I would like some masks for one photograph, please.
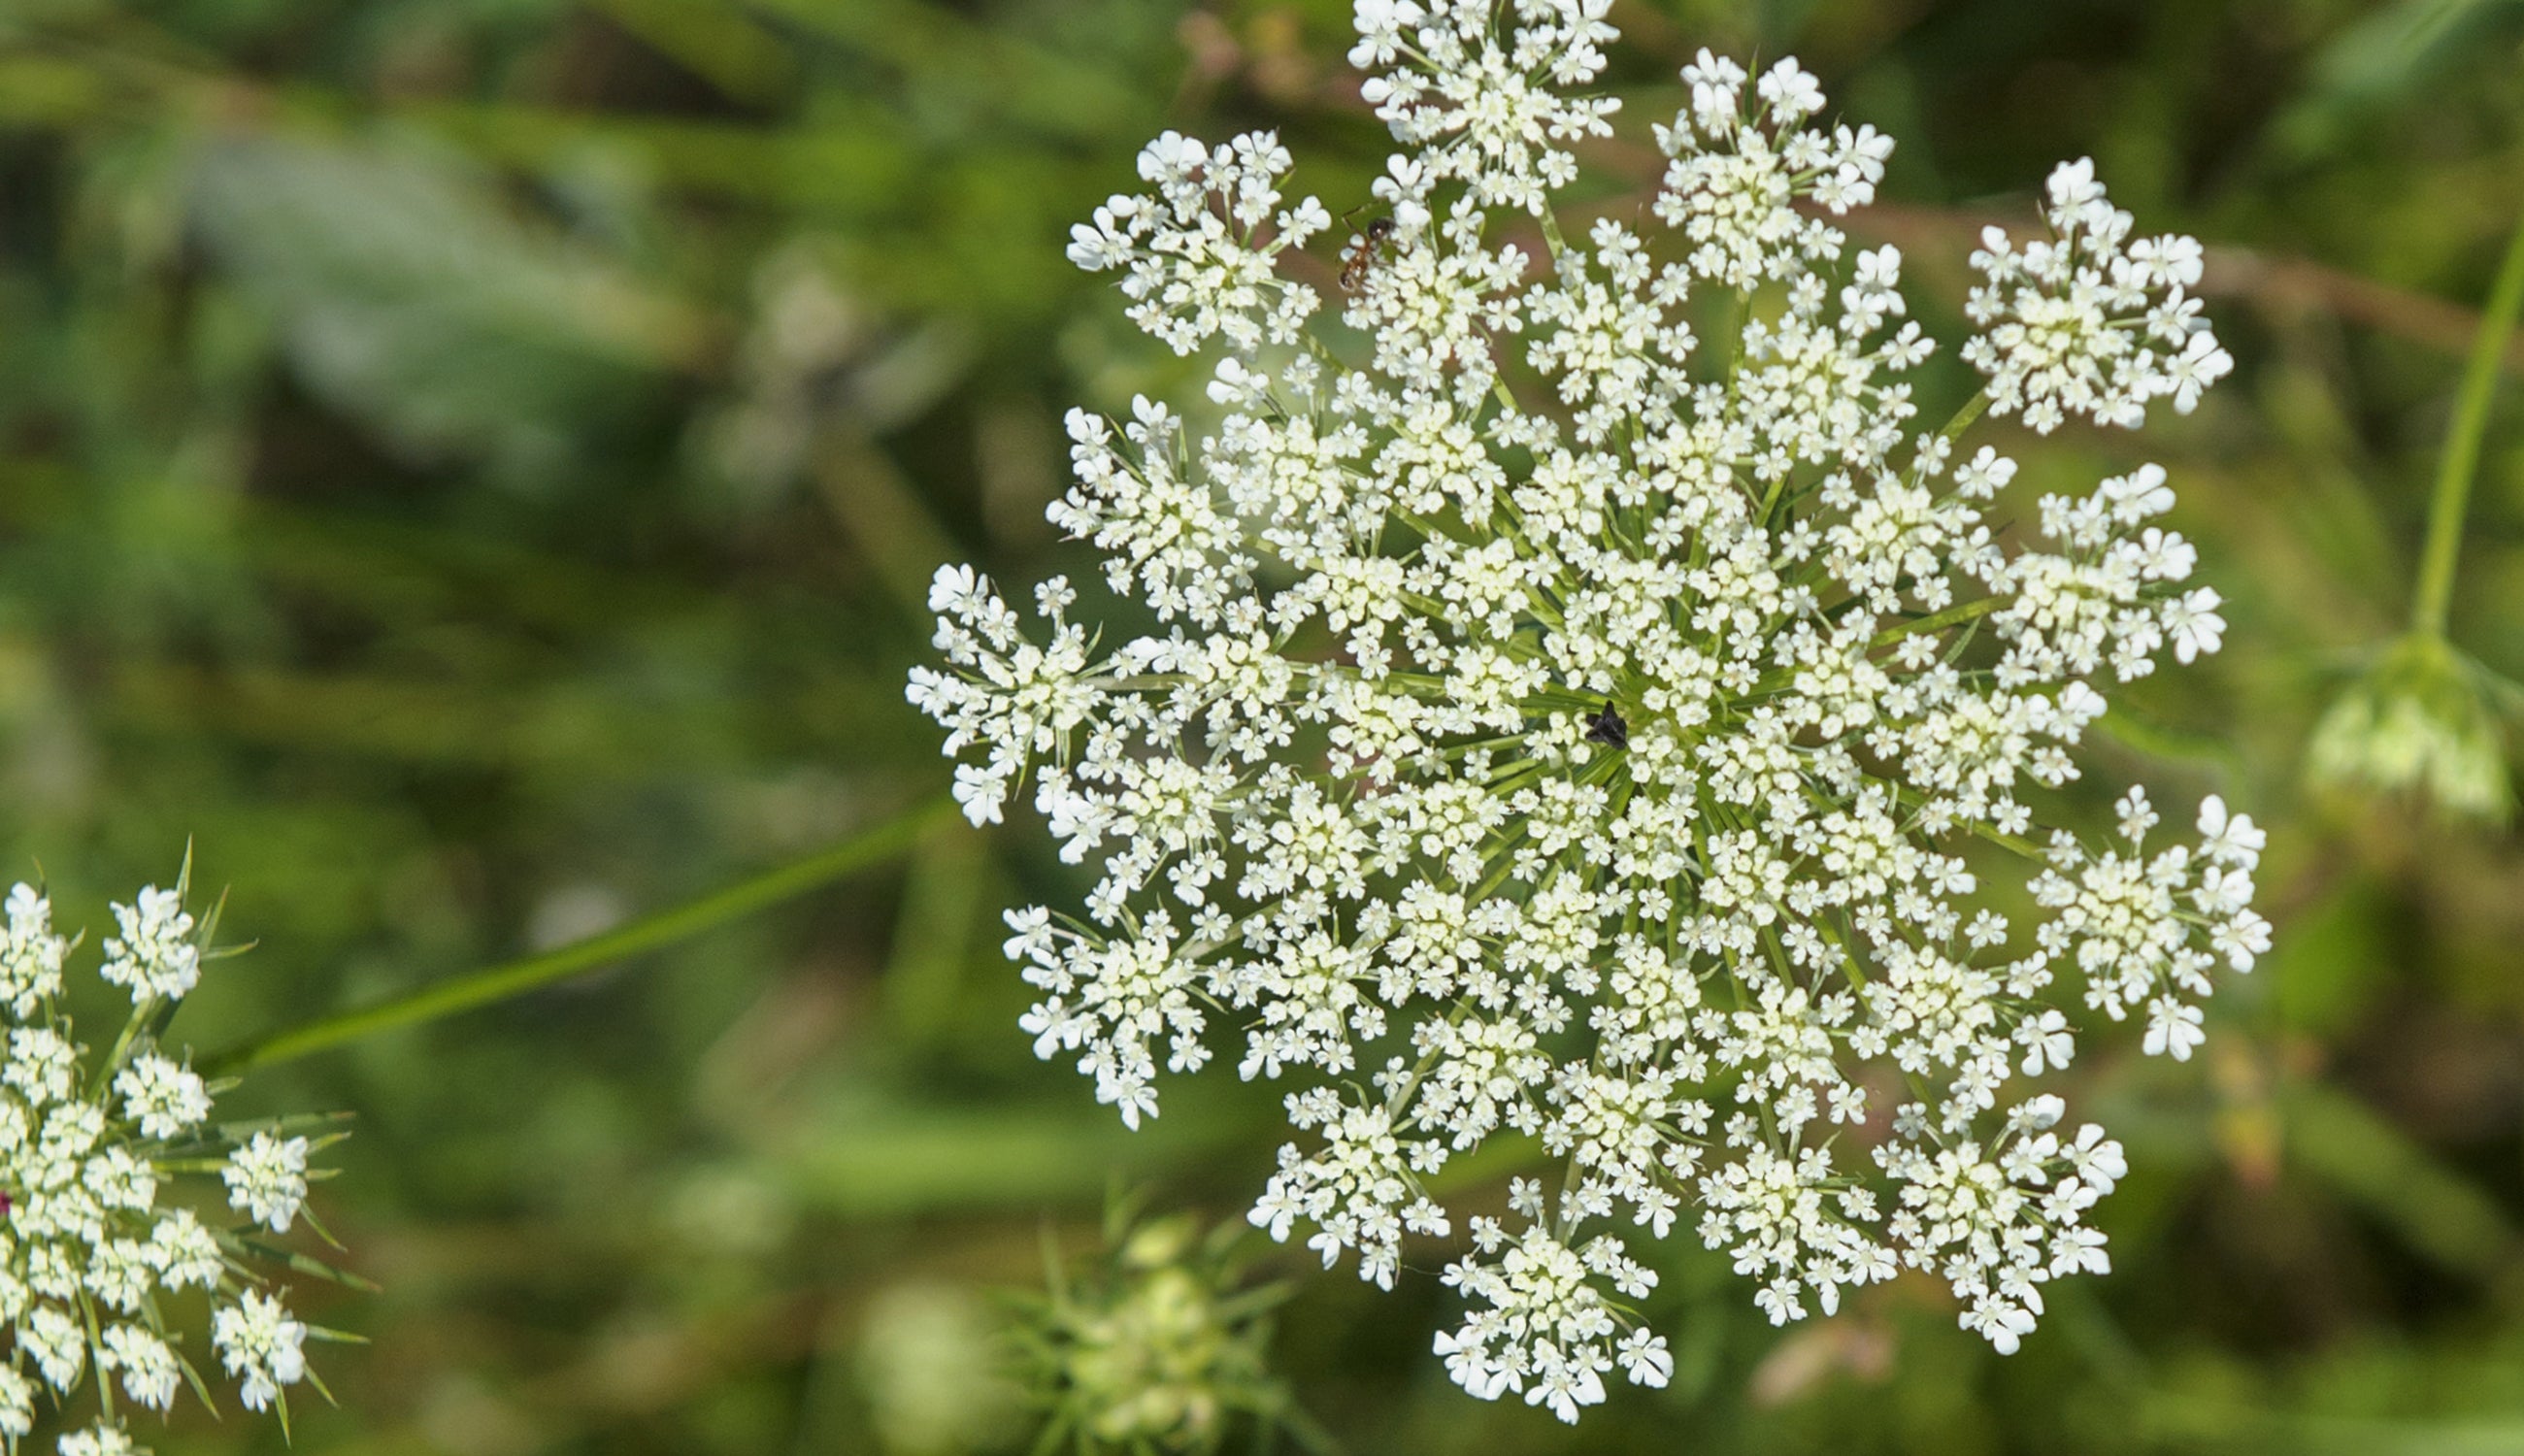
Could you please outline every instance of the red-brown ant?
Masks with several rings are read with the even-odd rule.
[[[1338,285],[1343,292],[1355,292],[1363,283],[1383,246],[1393,235],[1394,225],[1390,218],[1381,217],[1370,220],[1344,251]]]

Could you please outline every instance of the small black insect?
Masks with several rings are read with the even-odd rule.
[[[1609,700],[1597,714],[1589,718],[1585,740],[1617,750],[1626,749],[1627,744],[1627,726]]]

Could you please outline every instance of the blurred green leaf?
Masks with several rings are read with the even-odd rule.
[[[2306,82],[2274,122],[2273,137],[2283,157],[2304,163],[2338,143],[2344,132],[2378,111],[2421,99],[2423,92],[2449,70],[2483,57],[2503,55],[2506,67],[2516,65],[2514,24],[2524,13],[2520,0],[2391,0],[2346,27],[2317,54]]]
[[[2515,1226],[2489,1196],[2453,1172],[2354,1095],[2317,1084],[2303,1084],[2289,1091],[2283,1099],[2289,1156],[2389,1226],[2413,1249],[2451,1270],[2483,1277],[2502,1272],[2517,1257],[2519,1246]]]
[[[697,364],[712,345],[706,316],[578,246],[518,220],[483,179],[415,147],[240,136],[205,145],[192,171],[191,191],[197,223],[222,265],[276,316],[292,361],[308,386],[415,458],[490,458],[522,474],[566,450],[575,433],[628,416],[661,375]]]

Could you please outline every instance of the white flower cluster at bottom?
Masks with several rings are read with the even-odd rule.
[[[175,998],[196,985],[211,931],[183,909],[181,890],[147,889],[114,910],[121,934],[107,942],[99,979],[129,992],[131,1016],[102,1059],[74,1040],[61,1001],[71,939],[54,932],[50,900],[23,883],[8,895],[0,949],[0,1005],[8,1022],[0,1065],[0,1316],[13,1337],[9,1360],[0,1364],[0,1437],[11,1450],[36,1428],[39,1401],[64,1409],[93,1370],[100,1412],[94,1425],[60,1437],[61,1456],[127,1456],[136,1449],[116,1410],[115,1393],[163,1414],[186,1382],[201,1385],[163,1297],[202,1289],[213,1303],[209,1340],[249,1409],[286,1408],[284,1388],[308,1378],[302,1343],[314,1333],[260,1285],[253,1266],[281,1256],[258,1236],[287,1233],[303,1213],[311,1151],[333,1140],[291,1134],[285,1125],[242,1126],[210,1123],[216,1087],[160,1044],[159,1034]],[[213,1208],[244,1214],[234,1226]]]

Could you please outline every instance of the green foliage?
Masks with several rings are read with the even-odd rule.
[[[1342,0],[30,0],[0,12],[0,847],[61,885],[138,884],[187,833],[258,951],[204,987],[169,1034],[207,1052],[548,951],[807,859],[935,795],[945,772],[899,686],[926,640],[919,586],[943,556],[1023,582],[1082,564],[1040,516],[1064,475],[1061,412],[1177,386],[1186,365],[1143,348],[1060,249],[1153,131],[1281,126],[1335,211],[1360,200],[1385,147],[1346,81]],[[2210,300],[2241,375],[2178,430],[2151,434],[2232,624],[2221,658],[2116,703],[2100,769],[2219,791],[2273,828],[2263,885],[2281,939],[2265,974],[2218,999],[2204,1072],[2099,1055],[2064,1090],[2125,1137],[2134,1175],[2103,1212],[2115,1262],[2012,1360],[1989,1356],[1932,1287],[1897,1281],[1827,1323],[1772,1332],[1718,1256],[1683,1252],[1645,1310],[1677,1350],[1674,1387],[1614,1403],[1572,1435],[1541,1412],[1467,1400],[1432,1363],[1434,1248],[1384,1297],[1281,1250],[1251,1270],[1290,1290],[1239,1372],[1356,1452],[2491,1451],[2524,1443],[2524,855],[2505,830],[2440,823],[2413,803],[2308,792],[2305,757],[2320,714],[2403,628],[2473,327],[2524,201],[2524,9],[2506,0],[1626,0],[1617,84],[1649,117],[1677,104],[1675,69],[1698,46],[1803,57],[1851,114],[1903,137],[1869,242],[1903,246],[1922,320],[1951,333],[1973,231],[2063,158],[2091,153],[2145,222],[2210,241]],[[1037,1439],[989,1291],[1039,1288],[1044,1219],[1072,1257],[1092,1245],[1111,1169],[1162,1179],[1173,1228],[1237,1221],[1279,1117],[1269,1087],[1189,1086],[1136,1138],[1028,1049],[995,907],[1066,884],[1036,837],[944,826],[883,869],[538,991],[259,1071],[234,1114],[342,1106],[360,1121],[316,1205],[379,1293],[298,1280],[306,1317],[376,1341],[326,1353],[340,1408],[294,1412],[302,1453],[898,1453],[1022,1451]],[[2443,636],[2488,680],[2524,678],[2524,425],[2511,345],[2500,364]],[[2072,430],[2011,442],[2032,479],[2092,477],[2139,463],[2130,437]],[[189,1412],[153,1441],[165,1455],[278,1449],[276,1434]],[[102,900],[59,907],[64,925],[104,926]],[[2512,745],[2466,728],[2475,769]],[[1285,1427],[1223,1425],[1228,1450]],[[1148,1286],[1126,1259],[1097,1289]]]

